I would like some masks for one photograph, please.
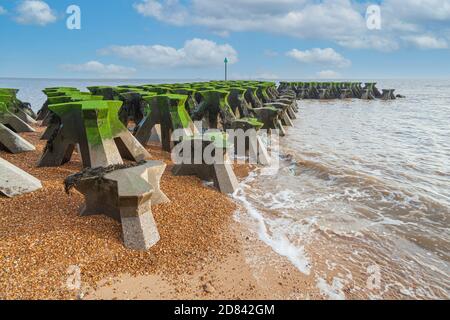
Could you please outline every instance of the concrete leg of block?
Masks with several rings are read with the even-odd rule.
[[[38,112],[36,120],[39,121],[44,120],[47,116],[49,112],[48,106],[48,102],[47,100]]]
[[[0,147],[4,147],[8,151],[15,154],[18,153],[33,151],[35,150],[35,147],[30,143],[14,132],[5,126],[0,123]]]
[[[1,158],[0,159],[0,194],[4,195],[8,197],[13,197],[28,193],[33,192],[42,188],[42,185],[40,181],[34,177]]]
[[[42,121],[41,124],[42,127],[46,127],[50,124],[52,116],[51,112],[48,112],[47,114]]]
[[[270,164],[270,157],[268,153],[266,145],[262,142],[261,137],[257,136],[256,135],[255,139],[250,138],[249,141],[249,155],[250,159],[252,162],[256,160],[256,164],[257,163],[264,166]]]
[[[268,152],[267,147],[262,140],[258,135],[257,139],[258,151],[258,155],[259,163],[262,165],[270,165],[271,159],[271,158]]]
[[[286,135],[286,132],[284,127],[281,121],[282,120],[277,120],[276,125],[276,126],[278,130],[279,135],[282,136],[282,137]]]
[[[292,120],[297,119],[297,117],[293,109],[292,110],[292,106],[289,106],[286,110],[288,114],[288,115]]]
[[[191,149],[191,159],[182,163],[175,165],[172,170],[173,174],[177,176],[196,176],[201,179],[207,181],[213,181],[215,186],[220,192],[229,194],[234,192],[238,186],[238,182],[226,153],[226,149],[218,148],[215,149],[215,155],[218,155],[218,152],[223,152],[223,157],[219,163],[216,161],[210,164],[206,163],[204,158],[200,159],[202,163],[196,163],[194,160],[194,149],[199,146],[204,150],[211,144],[211,141],[206,141],[201,139],[194,139],[180,142],[184,150]]]
[[[286,111],[283,111],[281,114],[281,120],[283,124],[283,125],[292,127],[293,126],[293,122],[292,121],[289,117]]]
[[[13,131],[18,133],[27,132],[35,132],[35,130],[28,124],[15,115],[11,113],[8,113],[8,114],[4,116],[0,123],[1,123],[10,127]]]
[[[36,120],[32,118],[32,117],[22,110],[18,110],[15,114],[17,117],[26,123],[31,125],[35,125],[37,122]]]
[[[147,161],[148,166],[147,173],[143,178],[145,180],[152,186],[153,190],[151,201],[153,205],[156,205],[164,203],[169,203],[170,199],[161,191],[160,186],[160,181],[164,172],[166,168],[166,164],[161,161]]]
[[[133,161],[138,162],[145,160],[149,160],[151,157],[149,153],[143,146],[132,134],[127,131],[123,131],[116,139],[115,137],[115,142],[118,148],[122,158]]]
[[[154,219],[151,210],[151,192],[139,196],[139,200],[132,199],[125,197],[119,199],[123,237],[125,246],[130,249],[136,250],[145,251],[154,245],[161,239]]]
[[[152,129],[151,131],[151,135],[149,140],[150,142],[154,142],[161,143],[162,142],[161,137],[161,126],[160,124],[156,124]]]
[[[70,161],[72,155],[75,147],[74,143],[70,141],[65,141],[62,136],[58,135],[55,139],[51,146],[47,145],[47,147],[39,161],[38,164],[39,167],[50,167],[59,166]]]
[[[54,123],[53,123],[49,125],[42,135],[40,139],[41,140],[48,140],[54,135],[57,130],[59,130],[60,124]]]
[[[100,176],[92,176],[92,173],[79,181],[75,182],[75,188],[85,196],[85,206],[81,214],[82,216],[104,214],[122,223],[124,245],[128,248],[135,250],[147,250],[159,241],[160,239],[156,224],[151,211],[152,200],[156,191],[157,195],[156,199],[167,198],[159,189],[159,180],[166,165],[160,161],[149,161],[144,164],[133,167],[115,170],[105,174],[100,180]]]
[[[233,194],[238,187],[238,181],[232,168],[228,162],[223,164],[214,164],[214,175],[213,179],[215,187],[221,192],[227,194]]]
[[[103,214],[119,222],[121,221],[120,209],[119,209],[117,196],[118,190],[117,183],[105,180],[100,184],[94,184],[89,181],[84,181],[77,185],[76,189],[85,196],[85,202],[80,212],[80,216],[91,216]]]
[[[95,168],[100,167],[106,167],[112,164],[122,164],[123,160],[114,140],[112,139],[103,139],[100,144],[96,145],[92,145],[88,144],[84,146],[80,144],[80,148],[87,148],[89,151],[85,154],[89,156],[82,159],[83,161],[83,166]]]

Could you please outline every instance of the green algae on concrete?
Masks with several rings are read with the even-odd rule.
[[[6,104],[9,110],[26,123],[30,124],[34,124],[36,121],[36,115],[32,109],[30,104],[19,100],[16,95],[18,91],[17,89],[0,89],[0,101]]]
[[[14,115],[10,113],[6,105],[2,102],[0,102],[0,147],[12,153],[18,153],[31,151],[35,150],[34,146],[17,134],[17,130],[24,126],[27,128],[25,123],[22,123],[21,120]],[[15,129],[13,132],[13,128]]]
[[[13,113],[11,111],[8,104],[11,100],[10,101],[11,96],[0,96],[0,123],[6,126],[12,130],[17,133],[28,132],[35,132],[35,130],[27,123]]]
[[[135,133],[137,140],[143,144],[147,144],[150,139],[153,130],[156,125],[159,125],[161,130],[161,141],[163,150],[170,152],[172,149],[175,143],[172,139],[172,134],[174,130],[180,129],[185,130],[186,135],[193,135],[196,131],[195,127],[191,118],[185,107],[188,96],[186,95],[172,94],[165,94],[145,98],[149,104],[150,110],[149,114],[139,124],[136,128]]]
[[[82,159],[84,167],[96,167],[107,166],[115,164],[123,164],[123,158],[138,162],[142,160],[149,159],[150,155],[148,153],[131,134],[128,130],[120,121],[118,117],[118,112],[122,104],[122,101],[114,101],[99,100],[95,101],[81,101],[58,104],[49,106],[49,109],[57,115],[61,119],[61,124],[53,137],[49,140],[42,156],[39,162],[39,166],[58,166],[69,161],[74,150],[75,144],[79,144]]]
[[[179,142],[181,147],[177,156],[182,161],[176,161],[172,171],[175,176],[196,176],[205,181],[212,181],[217,189],[222,193],[231,194],[238,188],[238,182],[228,157],[228,151],[231,146],[228,140],[227,135],[221,132],[210,133],[188,137]],[[205,159],[205,149],[211,150],[210,145],[213,145],[213,153],[211,159]],[[196,158],[198,153],[202,155],[200,163]]]

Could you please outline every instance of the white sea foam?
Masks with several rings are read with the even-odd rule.
[[[321,294],[327,297],[331,300],[345,300],[346,298],[345,294],[343,291],[344,286],[343,281],[343,280],[337,277],[334,277],[332,282],[331,285],[327,283],[327,281],[320,277],[317,281],[317,288],[320,290]]]
[[[274,250],[278,254],[285,257],[301,272],[307,275],[310,275],[310,263],[304,248],[303,246],[298,246],[292,243],[284,233],[278,231],[284,228],[276,228],[275,233],[273,229],[269,229],[268,225],[270,221],[267,221],[263,214],[249,201],[244,190],[248,188],[245,184],[249,180],[247,179],[235,193],[234,197],[238,202],[242,204],[246,211],[245,213],[249,215],[256,223],[257,227],[257,232],[260,239]],[[280,224],[276,221],[271,221],[274,226],[280,226]]]

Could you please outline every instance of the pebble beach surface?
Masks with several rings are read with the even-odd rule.
[[[158,271],[168,271],[172,274],[180,274],[194,270],[198,264],[214,257],[218,259],[232,244],[226,230],[236,206],[231,200],[213,189],[204,187],[200,180],[189,177],[175,177],[171,175],[169,154],[164,154],[157,148],[150,148],[151,154],[157,159],[164,159],[169,165],[161,181],[161,187],[170,199],[171,203],[153,207],[152,211],[155,217],[162,240],[149,251],[144,253],[128,250],[122,245],[120,224],[104,216],[80,217],[78,212],[83,204],[83,197],[74,190],[69,196],[64,191],[63,180],[69,175],[81,170],[80,158],[75,154],[71,162],[63,166],[55,168],[39,168],[35,166],[44,146],[44,142],[39,140],[40,132],[22,135],[37,147],[36,152],[14,155],[1,151],[0,156],[33,175],[43,182],[43,190],[11,199],[0,197],[0,253],[1,257],[0,278],[0,299],[36,299],[75,298],[74,292],[65,288],[69,267],[76,266],[80,267],[82,283],[88,287],[94,287],[97,282],[105,278],[126,273],[133,275],[143,275]]]

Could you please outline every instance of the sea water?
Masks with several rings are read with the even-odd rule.
[[[371,298],[450,298],[450,81],[379,81],[378,88],[395,88],[407,98],[393,101],[333,100],[328,101],[304,100],[298,102],[300,111],[293,127],[287,128],[287,136],[279,138],[281,163],[276,170],[258,169],[243,183],[235,196],[246,210],[238,214],[251,217],[247,222],[274,251],[285,257],[305,275],[313,275],[317,283],[317,288],[329,298],[338,299],[350,297]]]

